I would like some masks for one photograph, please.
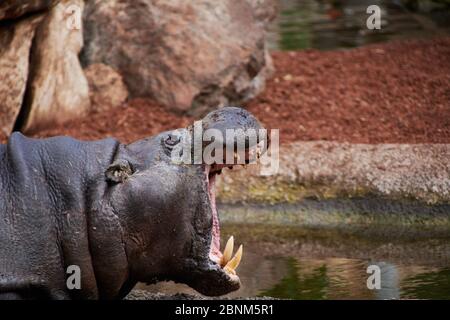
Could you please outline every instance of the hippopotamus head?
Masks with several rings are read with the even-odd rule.
[[[113,212],[120,217],[123,241],[128,262],[129,277],[137,281],[151,283],[163,280],[171,280],[184,283],[206,295],[222,295],[238,289],[241,283],[235,271],[242,255],[242,246],[233,254],[233,237],[229,240],[223,253],[220,249],[219,217],[217,212],[214,187],[216,175],[220,174],[223,168],[250,162],[255,146],[248,138],[245,143],[245,157],[239,161],[234,157],[235,162],[223,164],[218,161],[187,163],[174,161],[173,156],[176,147],[178,155],[188,152],[190,159],[194,159],[193,149],[179,148],[183,143],[193,146],[195,126],[191,126],[183,130],[170,131],[126,145],[120,145],[112,164],[106,171],[107,182],[106,199]],[[212,129],[225,135],[228,129],[262,129],[260,124],[254,116],[245,110],[233,107],[219,109],[207,115],[201,123],[203,130]],[[231,151],[235,148],[237,143],[236,139],[221,139],[216,137],[216,145],[220,144],[225,149],[231,145]],[[259,147],[263,139],[258,139]]]

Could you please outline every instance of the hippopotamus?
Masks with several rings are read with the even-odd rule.
[[[222,295],[238,289],[241,283],[235,270],[242,256],[242,247],[233,255],[233,237],[229,240],[223,253],[220,249],[220,230],[214,190],[215,177],[225,168],[239,164],[197,163],[186,164],[172,161],[171,152],[182,140],[180,136],[193,134],[192,125],[182,130],[167,131],[126,145],[111,137],[97,141],[82,141],[69,137],[54,137],[41,139],[29,138],[18,132],[12,133],[6,144],[0,144],[0,299],[120,299],[126,296],[137,282],[151,283],[168,280],[187,284],[202,294],[212,296]],[[235,107],[225,107],[212,112],[203,118],[202,126],[223,132],[227,129],[262,129],[260,122],[247,110]],[[67,282],[69,266],[78,266],[80,273],[79,288],[68,288]],[[247,155],[253,146],[247,142],[245,146]],[[222,144],[233,143],[237,141],[228,139]]]

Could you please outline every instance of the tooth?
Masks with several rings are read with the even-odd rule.
[[[224,268],[227,271],[233,274],[235,274],[235,269],[239,266],[242,256],[243,251],[243,247],[244,246],[240,245],[237,251],[232,259],[228,262]]]
[[[236,275],[236,271],[226,266],[225,268],[224,266],[224,270],[228,273],[231,274]]]
[[[228,240],[225,247],[222,257],[221,265],[224,266],[229,262],[232,257],[234,246],[234,238],[232,235]]]

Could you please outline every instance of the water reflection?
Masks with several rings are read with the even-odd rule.
[[[269,296],[282,299],[315,300],[331,299],[335,300],[344,299],[384,299],[450,299],[450,268],[410,265],[405,265],[384,261],[366,261],[358,259],[332,257],[320,259],[300,257],[293,257],[261,256],[256,249],[251,247],[246,250],[245,258],[238,270],[241,278],[242,285],[241,289],[226,296],[233,298],[240,297]],[[162,282],[151,286],[141,284],[136,288],[147,290],[155,293],[160,292],[172,295],[178,293],[199,294],[187,286],[170,282]],[[381,270],[381,290],[368,290],[367,285],[367,279],[370,274],[366,274],[367,266],[377,264]]]
[[[435,35],[450,33],[450,11],[448,6],[431,1],[420,1],[420,5],[413,6],[411,0],[279,0],[280,11],[278,16],[271,26],[268,36],[269,47],[273,49],[290,50],[313,48],[328,50],[332,49],[356,47],[367,44],[395,39],[429,37]],[[367,30],[366,21],[368,17],[366,10],[368,6],[375,4],[381,7],[382,30]]]
[[[429,299],[443,299],[450,300],[450,268],[446,268],[444,269],[424,272],[414,275],[412,275],[405,279],[402,284],[402,297],[406,298]]]
[[[239,243],[244,243],[244,255],[238,270],[242,285],[239,290],[228,295],[232,298],[239,297],[269,296],[285,299],[450,299],[450,233],[445,237],[439,232],[435,234],[429,230],[426,234],[420,233],[405,234],[394,230],[387,234],[377,229],[386,229],[384,225],[373,225],[370,232],[354,232],[350,230],[331,230],[324,228],[313,228],[270,225],[222,224],[222,244],[232,234]],[[194,290],[185,285],[176,284],[172,282],[163,282],[150,286],[139,284],[137,288],[168,294],[182,293],[197,294]],[[381,290],[371,290],[367,289],[367,280],[370,275],[366,272],[368,265],[378,265],[381,272]]]
[[[374,263],[379,266],[381,270],[381,288],[378,290],[374,290],[376,299],[400,299],[399,280],[400,276],[399,271],[396,265],[389,263],[383,262]]]
[[[285,260],[288,267],[286,276],[277,284],[273,287],[267,290],[263,290],[260,294],[262,296],[269,296],[287,299],[307,299],[320,300],[326,298],[326,290],[329,285],[329,279],[327,275],[327,266],[324,264],[314,267],[306,272],[305,270],[301,271],[301,266],[297,263],[295,259],[292,258]]]
[[[243,260],[239,270],[243,286],[238,292],[232,293],[230,297],[255,296],[253,295],[292,299],[450,299],[450,261],[448,257],[450,250],[450,237],[430,230],[425,234],[416,232],[410,226],[410,233],[403,233],[393,229],[388,233],[379,232],[387,227],[383,225],[372,225],[370,231],[362,232],[321,228],[293,227],[270,225],[225,224],[223,230],[224,239],[232,234],[245,244],[246,248]],[[377,265],[381,272],[381,290],[371,290],[367,289],[367,269],[368,265]]]
[[[450,299],[450,269],[438,269],[430,270],[425,268],[397,265],[386,262],[378,262],[370,263],[379,265],[381,269],[381,289],[369,290],[366,285],[367,276],[366,269],[369,263],[353,259],[337,259],[311,260],[299,259],[291,257],[283,260],[287,267],[285,276],[274,286],[260,290],[258,296],[270,296],[285,299],[315,300],[332,299]]]

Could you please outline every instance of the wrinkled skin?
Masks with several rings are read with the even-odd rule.
[[[176,145],[178,132],[166,132],[126,145],[112,139],[90,142],[83,142],[66,137],[31,139],[17,133],[12,134],[7,144],[0,147],[0,299],[115,299],[124,297],[138,281],[151,283],[163,280],[172,280],[185,283],[205,295],[222,295],[239,288],[239,278],[224,271],[210,256],[215,202],[208,188],[208,173],[213,169],[204,164],[193,165],[173,163],[170,158],[171,149]],[[260,128],[258,121],[246,111],[238,108],[222,108],[204,118],[204,127],[222,130],[229,128]],[[69,290],[66,285],[67,269],[72,264],[81,268],[81,290]],[[184,134],[192,134],[189,129]]]

